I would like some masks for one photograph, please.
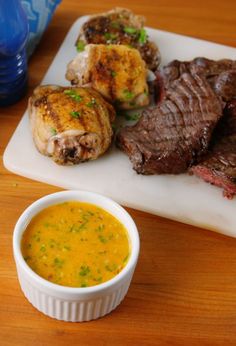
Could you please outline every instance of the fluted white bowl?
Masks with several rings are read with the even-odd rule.
[[[15,226],[13,237],[13,249],[18,277],[22,290],[26,297],[32,304],[36,308],[40,311],[49,316],[60,320],[78,322],[93,320],[106,315],[118,306],[125,296],[128,290],[138,258],[140,245],[138,232],[135,223],[128,213],[119,205],[109,198],[95,193],[84,191],[64,191],[48,195],[36,201],[27,208],[20,217]],[[85,202],[94,204],[104,209],[116,217],[127,229],[131,251],[129,259],[126,265],[120,273],[110,280],[101,284],[95,286],[79,288],[69,287],[58,285],[50,282],[41,277],[32,270],[24,260],[21,250],[21,240],[24,232],[31,219],[42,210],[48,206],[64,202],[69,200]]]

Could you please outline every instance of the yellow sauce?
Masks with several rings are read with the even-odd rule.
[[[60,204],[51,206],[43,210],[33,218],[27,227],[23,235],[21,245],[24,258],[28,265],[39,275],[47,280],[60,285],[74,287],[82,287],[93,286],[104,282],[110,279],[116,275],[123,269],[127,262],[130,252],[128,235],[124,226],[113,216],[101,208],[95,205],[74,201],[70,201]]]

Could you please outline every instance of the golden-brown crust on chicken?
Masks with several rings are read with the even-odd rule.
[[[160,54],[157,47],[154,42],[149,41],[148,37],[144,28],[145,17],[138,15],[136,15],[128,9],[121,8],[117,7],[108,12],[95,15],[92,16],[85,22],[80,31],[76,44],[80,42],[84,44],[121,44],[131,46],[139,50],[144,61],[146,62],[148,69],[155,71],[160,63]]]
[[[72,84],[81,86],[88,85],[99,92],[110,102],[116,104],[118,108],[125,109],[131,109],[145,106],[149,104],[148,88],[146,80],[147,76],[147,71],[145,63],[142,59],[138,50],[122,45],[95,45],[91,44],[86,46],[85,50],[77,55],[76,57],[68,66],[66,77]]]
[[[29,100],[29,111],[32,134],[37,149],[43,154],[52,157],[54,161],[60,164],[73,164],[89,160],[93,160],[104,153],[110,145],[113,133],[111,124],[115,116],[115,112],[112,106],[105,101],[96,91],[89,88],[77,88],[53,86],[40,86],[36,88],[32,96]]]

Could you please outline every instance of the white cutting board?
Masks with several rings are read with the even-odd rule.
[[[26,111],[7,147],[4,154],[4,164],[7,169],[17,174],[33,179],[68,189],[80,189],[93,191],[107,195],[123,205],[148,212],[220,232],[232,236],[236,236],[236,196],[232,201],[223,198],[221,189],[210,185],[195,177],[186,174],[176,175],[146,176],[138,175],[133,169],[128,157],[114,146],[102,157],[95,161],[85,163],[75,166],[59,166],[50,159],[39,154],[35,148],[30,134],[28,115]],[[152,29],[147,29],[151,40],[155,41],[159,47],[161,53],[163,65],[174,59],[188,60],[198,56],[203,56],[214,59],[227,58],[236,59],[236,48],[229,47],[170,33]],[[53,84],[70,85],[65,79],[66,64],[77,54],[74,45],[81,25],[88,17],[82,17],[74,23],[59,50],[46,75],[41,84]]]

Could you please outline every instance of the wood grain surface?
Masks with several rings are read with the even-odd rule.
[[[236,239],[228,238],[213,232],[207,231],[134,210],[128,209],[137,224],[141,239],[141,252],[137,268],[129,291],[125,299],[117,309],[104,318],[88,323],[69,323],[57,321],[43,315],[29,304],[19,287],[12,251],[12,235],[14,226],[22,211],[31,203],[43,195],[58,191],[58,188],[20,177],[9,172],[3,167],[2,158],[4,150],[26,107],[28,96],[44,75],[72,23],[80,16],[107,10],[115,6],[128,7],[138,13],[146,16],[148,26],[201,38],[236,47],[236,0],[179,1],[151,0],[122,1],[106,0],[101,1],[89,0],[84,1],[64,0],[58,8],[41,42],[29,63],[29,86],[28,95],[14,106],[0,109],[0,242],[0,346],[28,345],[122,345],[236,345]]]

